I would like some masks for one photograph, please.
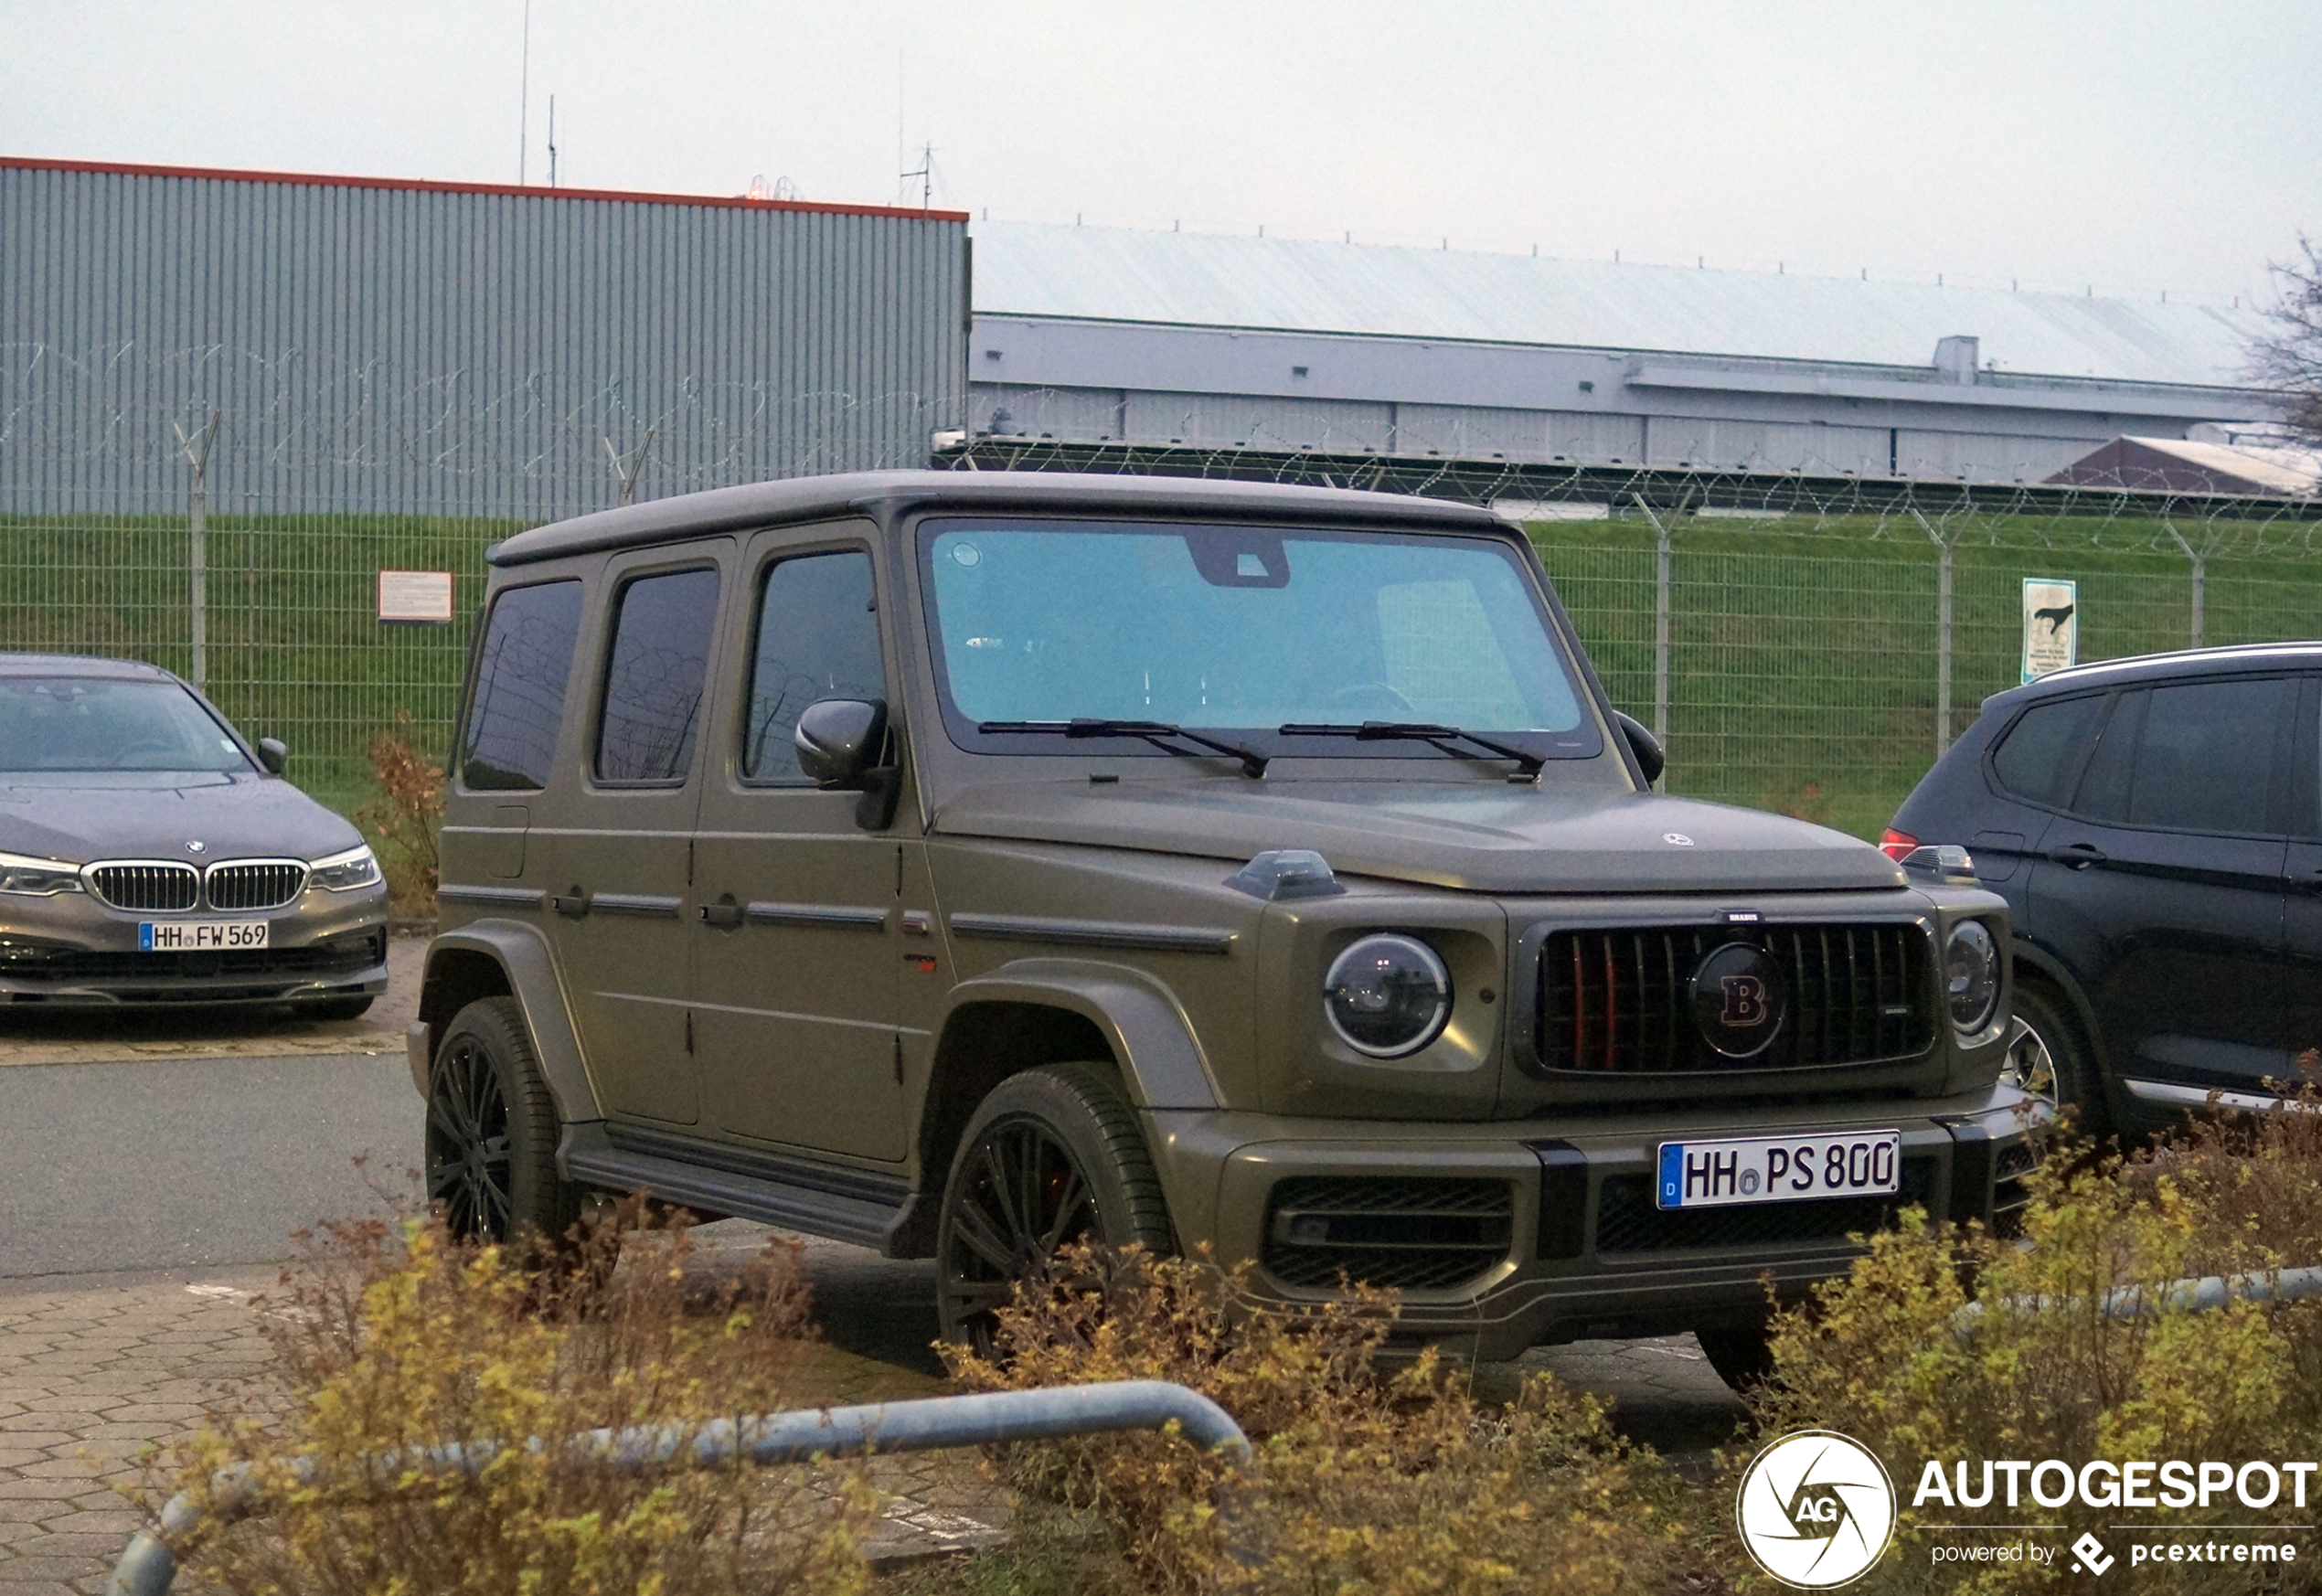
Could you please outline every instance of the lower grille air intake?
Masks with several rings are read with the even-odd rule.
[[[1271,1195],[1261,1262],[1274,1278],[1292,1288],[1332,1289],[1345,1280],[1405,1290],[1455,1290],[1491,1270],[1507,1256],[1513,1234],[1514,1206],[1511,1184],[1501,1180],[1424,1177],[1301,1177],[1278,1183]]]

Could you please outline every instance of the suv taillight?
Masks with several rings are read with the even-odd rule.
[[[1880,846],[1886,854],[1899,861],[1920,846],[1919,839],[1890,826],[1885,830]]]

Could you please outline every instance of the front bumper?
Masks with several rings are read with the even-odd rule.
[[[1260,1288],[1286,1302],[1328,1297],[1341,1259],[1401,1293],[1394,1340],[1430,1341],[1465,1357],[1504,1360],[1532,1346],[1585,1338],[1655,1335],[1762,1319],[1772,1293],[1786,1300],[1848,1269],[1861,1248],[1848,1237],[1891,1225],[1901,1208],[1916,1204],[1935,1218],[2007,1226],[2050,1119],[2045,1105],[2004,1088],[1965,1101],[1805,1109],[1795,1104],[1718,1113],[1431,1126],[1422,1139],[1410,1126],[1276,1119],[1233,1112],[1152,1112],[1147,1126],[1185,1244],[1211,1241],[1221,1258],[1256,1260]],[[1666,1139],[1899,1129],[1902,1144],[1900,1195],[1663,1213],[1653,1206],[1652,1174],[1658,1144]],[[1387,1247],[1331,1249],[1334,1222]]]
[[[33,909],[0,899],[0,1007],[98,1008],[268,1003],[382,995],[387,987],[386,892],[381,888],[339,893],[312,888],[287,906],[260,912],[189,916],[116,910],[72,894],[30,900]],[[270,944],[264,949],[151,953],[138,949],[138,923],[193,918],[268,920]]]

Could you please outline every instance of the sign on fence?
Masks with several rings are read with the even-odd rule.
[[[383,623],[448,624],[453,618],[453,572],[444,571],[380,570],[378,574],[378,620]]]
[[[2028,683],[2077,663],[2077,612],[2076,581],[2028,578],[2022,580],[2022,635],[2021,682]]]

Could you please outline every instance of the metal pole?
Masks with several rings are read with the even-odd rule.
[[[1949,747],[1953,678],[1954,612],[1954,548],[1913,505],[1910,512],[1939,549],[1938,625],[1938,671],[1934,750],[1938,760]]]
[[[221,411],[213,409],[202,431],[193,439],[173,421],[183,451],[192,467],[189,520],[191,683],[198,691],[207,691],[206,591],[207,564],[206,543],[206,467],[223,417]]]
[[[1656,560],[1655,678],[1652,729],[1656,739],[1666,746],[1668,735],[1671,653],[1672,551],[1670,530],[1640,494],[1631,495],[1651,522],[1656,532]]]
[[[2188,559],[2191,568],[2190,648],[2203,647],[2205,589],[2205,555],[2196,551],[2171,523],[2165,519],[2164,527]]]

